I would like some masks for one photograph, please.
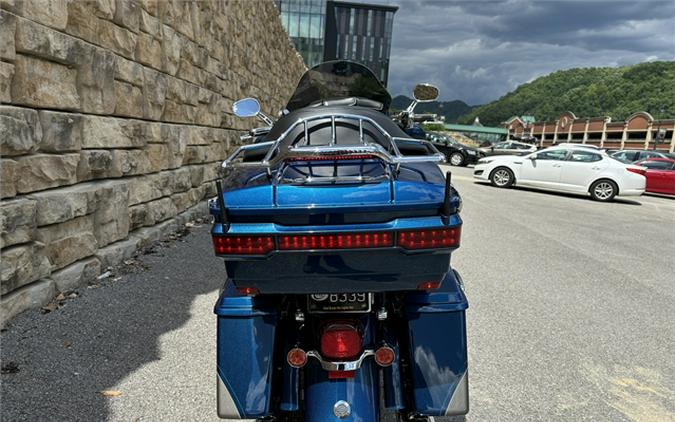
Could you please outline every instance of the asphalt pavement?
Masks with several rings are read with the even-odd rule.
[[[470,363],[470,421],[675,421],[675,199],[647,196],[604,204],[582,197],[518,189],[503,190],[472,182],[470,168],[452,168],[454,182],[464,198],[462,247],[453,255],[453,265],[463,275],[470,304],[467,316]],[[212,255],[207,223],[190,228],[190,233],[157,246],[113,272],[110,277],[61,300],[61,306],[48,312],[34,309],[15,318],[1,335],[2,361],[0,412],[1,421],[217,421],[215,410],[215,317],[211,311],[224,276],[223,263]]]

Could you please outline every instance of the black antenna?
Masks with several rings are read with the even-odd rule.
[[[452,188],[451,183],[451,171],[447,171],[446,174],[444,197],[444,200],[441,212],[441,215],[443,224],[448,225],[450,221],[451,207],[451,192]]]
[[[226,233],[229,229],[229,224],[225,207],[222,185],[220,180],[216,180],[216,186],[218,198],[217,198],[220,211],[221,224],[223,225],[223,229]]]

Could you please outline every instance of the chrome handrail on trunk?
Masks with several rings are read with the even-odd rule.
[[[309,160],[313,157],[325,158],[334,155],[346,156],[371,155],[389,164],[399,166],[406,163],[445,162],[445,156],[434,145],[427,141],[410,138],[392,136],[379,124],[371,118],[360,115],[345,113],[325,113],[299,119],[290,126],[276,139],[255,144],[251,144],[238,147],[222,164],[222,169],[249,167],[264,168],[271,175],[271,168],[290,158],[305,157]],[[359,144],[353,145],[337,145],[336,140],[336,119],[358,121],[359,131]],[[310,138],[309,123],[318,120],[322,120],[330,118],[331,135],[329,145],[313,146],[309,143]],[[388,150],[378,143],[367,141],[364,137],[364,130],[363,126],[365,122],[369,123],[389,141],[390,146]],[[428,154],[424,155],[406,156],[401,153],[396,142],[405,142],[423,146]],[[304,136],[288,146],[287,151],[279,151],[280,144],[298,125],[303,125]],[[264,157],[258,161],[236,161],[241,154],[258,150],[266,151]]]

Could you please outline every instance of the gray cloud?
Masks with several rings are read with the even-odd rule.
[[[532,1],[516,0],[494,1],[469,1],[375,0],[375,2],[399,5],[395,18],[389,82],[389,87],[393,94],[409,94],[415,82],[422,81],[434,83],[440,87],[442,100],[460,99],[470,104],[480,104],[497,99],[521,84],[556,70],[578,67],[616,66],[654,60],[675,60],[675,1]]]

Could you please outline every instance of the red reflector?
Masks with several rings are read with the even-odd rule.
[[[258,289],[254,287],[236,287],[237,290],[240,294],[250,296],[254,296],[258,294],[259,294],[259,289]]]
[[[356,357],[361,352],[362,340],[357,328],[350,324],[344,323],[326,325],[324,329],[321,338],[321,352],[324,357],[332,359],[347,359]]]
[[[646,170],[641,168],[638,168],[626,167],[626,170],[630,172],[631,172],[645,176],[646,174]]]
[[[419,284],[418,283],[417,289],[420,290],[431,290],[438,289],[441,285],[441,281],[426,281],[428,282],[423,282]]]
[[[337,379],[354,378],[355,376],[355,371],[351,370],[353,371],[329,371],[328,374],[328,378],[331,379]]]
[[[305,365],[307,361],[307,356],[305,351],[299,348],[293,348],[288,352],[287,357],[287,361],[289,365],[295,368],[299,368]]]
[[[215,252],[218,255],[262,255],[274,250],[274,242],[272,236],[249,236],[245,235],[241,236],[236,235],[232,236],[219,236],[212,236]]]
[[[393,362],[395,357],[395,353],[393,349],[387,346],[383,346],[379,348],[375,351],[374,358],[377,364],[384,367],[390,366]]]
[[[236,287],[237,291],[242,294],[248,296],[254,296],[260,293],[260,290],[259,290],[254,287]]]
[[[284,250],[304,250],[327,249],[342,249],[365,248],[389,247],[393,246],[393,234],[386,232],[378,232],[376,233],[351,233],[310,235],[289,235],[279,236],[279,249]]]
[[[398,233],[398,244],[405,249],[431,249],[438,248],[455,247],[459,246],[461,234],[461,226],[452,228],[431,229],[411,231],[403,231]]]
[[[286,162],[305,161],[332,161],[353,160],[357,160],[376,159],[377,157],[371,154],[343,154],[341,155],[327,155],[305,156],[290,157],[285,160]]]

